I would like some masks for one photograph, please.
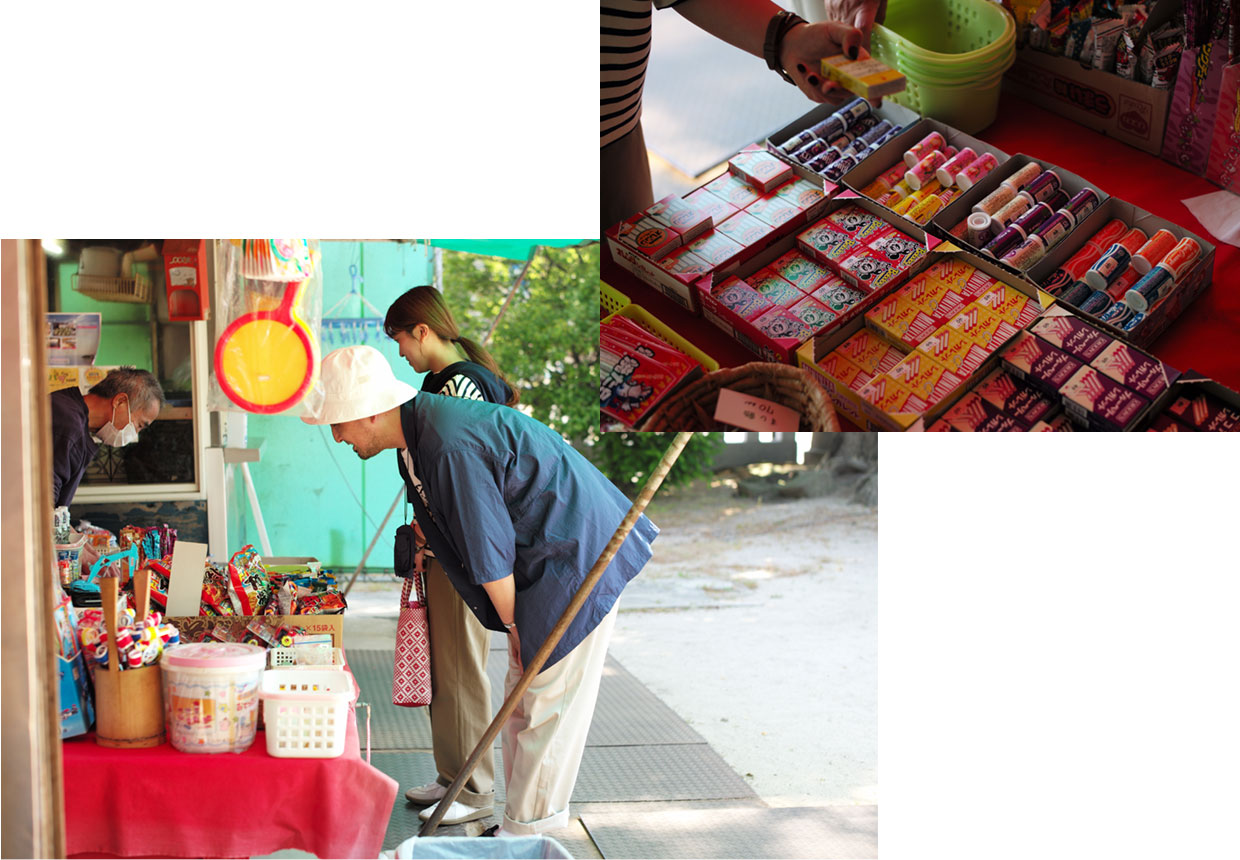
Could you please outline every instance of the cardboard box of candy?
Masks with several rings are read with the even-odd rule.
[[[749,147],[730,161],[728,171],[682,197],[669,196],[605,231],[613,260],[693,313],[700,310],[695,282],[710,274],[718,282],[734,271],[742,258],[753,255],[806,224],[824,210],[827,200],[820,177],[802,175],[760,147]],[[748,184],[759,181],[766,190]]]
[[[826,179],[828,194],[844,188],[840,179],[844,172],[865,160],[867,153],[878,152],[876,147],[920,119],[918,114],[890,100],[884,100],[879,108],[874,108],[863,100],[853,100],[838,108],[828,104],[822,104],[770,135],[766,142],[767,149],[806,176],[815,175]],[[839,157],[849,157],[851,161],[841,161]]]
[[[923,235],[903,235],[879,215],[871,202],[840,198],[831,201],[823,218],[793,236],[786,235],[756,255],[748,256],[732,275],[721,280],[704,279],[697,284],[704,316],[720,329],[766,360],[794,363],[796,350],[809,339],[857,316],[919,267],[924,257]]]
[[[839,182],[864,197],[877,200],[907,222],[927,226],[936,211],[947,206],[963,192],[962,186],[956,185],[954,179],[971,162],[989,155],[969,172],[967,182],[975,183],[1004,163],[1008,157],[1003,151],[936,120],[925,118],[913,124],[885,143],[869,157],[841,177]],[[945,187],[938,177],[939,168],[952,177],[951,183]],[[908,184],[907,175],[910,171],[918,174],[918,188]],[[941,163],[931,153],[936,149],[943,154]],[[929,200],[921,201],[930,197],[939,198],[932,206]],[[914,212],[909,206],[918,203],[922,206]]]
[[[274,647],[280,643],[277,637],[281,630],[307,634],[331,634],[333,647],[343,647],[343,614],[329,615],[193,616],[165,617],[164,622],[173,624],[178,630],[181,642],[194,642],[210,640],[243,642],[248,641],[267,647]]]
[[[614,314],[600,324],[600,409],[603,415],[631,428],[637,426],[665,398],[702,373],[703,367],[697,360],[672,346],[626,316]]]
[[[1156,404],[1143,428],[1150,432],[1240,432],[1240,393],[1191,371],[1186,373],[1173,383],[1167,395]]]
[[[1155,155],[1160,155],[1172,94],[1172,89],[1157,89],[1137,81],[1127,80],[1109,72],[1082,67],[1080,62],[1064,56],[1055,56],[1028,47],[1017,52],[1015,62],[1005,75],[1003,85],[1005,93],[1013,93],[1062,116]]]
[[[1094,430],[1126,431],[1134,429],[1156,404],[1164,404],[1179,373],[1138,348],[1109,335],[1064,307],[1056,305],[1045,313],[1000,353],[1004,370],[1060,402],[1064,410],[1079,428]]]
[[[798,352],[798,360],[815,374],[842,413],[868,430],[924,430],[997,366],[1000,349],[1020,332],[1020,326],[1036,319],[1053,300],[999,268],[945,244],[928,256],[929,265],[906,285],[894,291],[858,320],[817,337]],[[929,316],[914,300],[943,318],[938,324],[931,317],[922,325],[929,334],[914,344],[907,328],[893,323],[891,309],[915,308],[909,317]]]
[[[1026,273],[1029,279],[1110,334],[1142,347],[1149,347],[1212,282],[1216,246],[1204,238],[1121,199],[1109,197],[1080,224],[1077,229]],[[1177,245],[1187,238],[1199,249],[1195,258],[1185,262],[1182,252],[1154,240],[1160,230],[1169,232]],[[1130,237],[1147,242],[1129,241],[1135,252],[1106,255],[1116,242],[1127,241]],[[1112,282],[1106,285],[1088,272],[1094,267],[1107,271]],[[1158,275],[1161,260],[1167,260],[1167,267],[1179,269],[1175,274]],[[1087,287],[1105,286],[1082,299]],[[1134,288],[1143,293],[1141,300],[1129,294]],[[1082,286],[1082,278],[1091,277],[1094,283]],[[1129,303],[1146,308],[1140,312]],[[1182,265],[1171,266],[1172,258]]]
[[[983,254],[997,260],[1005,268],[1027,279],[1030,271],[1042,257],[1073,239],[1074,234],[1090,214],[1109,200],[1109,195],[1094,184],[1053,164],[1022,154],[1015,154],[939,212],[931,222],[931,231],[979,254],[986,248],[990,253]],[[976,230],[969,230],[970,216],[988,219],[988,223]],[[1038,244],[1025,239],[1034,233],[1047,242]],[[1064,208],[1070,217],[1058,213]]]

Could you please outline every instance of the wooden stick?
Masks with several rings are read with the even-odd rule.
[[[558,621],[493,720],[431,816],[419,831],[418,836],[428,836],[433,834],[484,754],[491,754],[491,745],[576,615],[607,568],[693,434],[689,432],[679,432],[676,436],[649,478],[609,542],[566,608]]]
[[[102,605],[108,639],[107,646],[109,664],[108,672],[119,672],[119,653],[116,642],[117,636],[117,619],[116,610],[118,598],[119,580],[115,577],[110,576],[99,579],[101,591]]]
[[[135,615],[138,627],[142,625],[148,613],[148,607],[151,577],[151,572],[147,569],[140,569],[134,575]]]

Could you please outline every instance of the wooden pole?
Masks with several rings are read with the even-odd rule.
[[[566,608],[560,618],[510,694],[431,816],[419,831],[419,837],[432,835],[484,754],[490,754],[493,741],[587,599],[693,434],[689,432],[679,432],[676,436],[647,481],[609,542]]]

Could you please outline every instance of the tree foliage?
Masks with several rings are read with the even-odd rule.
[[[673,433],[610,432],[602,434],[591,453],[597,468],[615,484],[631,496],[635,496],[658,463],[674,437]],[[711,475],[714,458],[724,444],[722,433],[695,433],[664,481],[665,488],[688,484],[697,478]]]
[[[520,408],[557,431],[579,448],[598,437],[598,332],[597,328],[599,249],[598,243],[566,248],[540,248],[486,346],[512,384],[521,392]],[[444,250],[442,277],[444,297],[464,336],[481,342],[499,313],[513,281],[526,263]]]

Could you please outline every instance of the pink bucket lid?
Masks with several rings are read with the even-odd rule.
[[[193,668],[238,668],[261,669],[265,666],[266,658],[265,649],[252,644],[214,642],[183,643],[165,651],[164,659],[170,667]]]

